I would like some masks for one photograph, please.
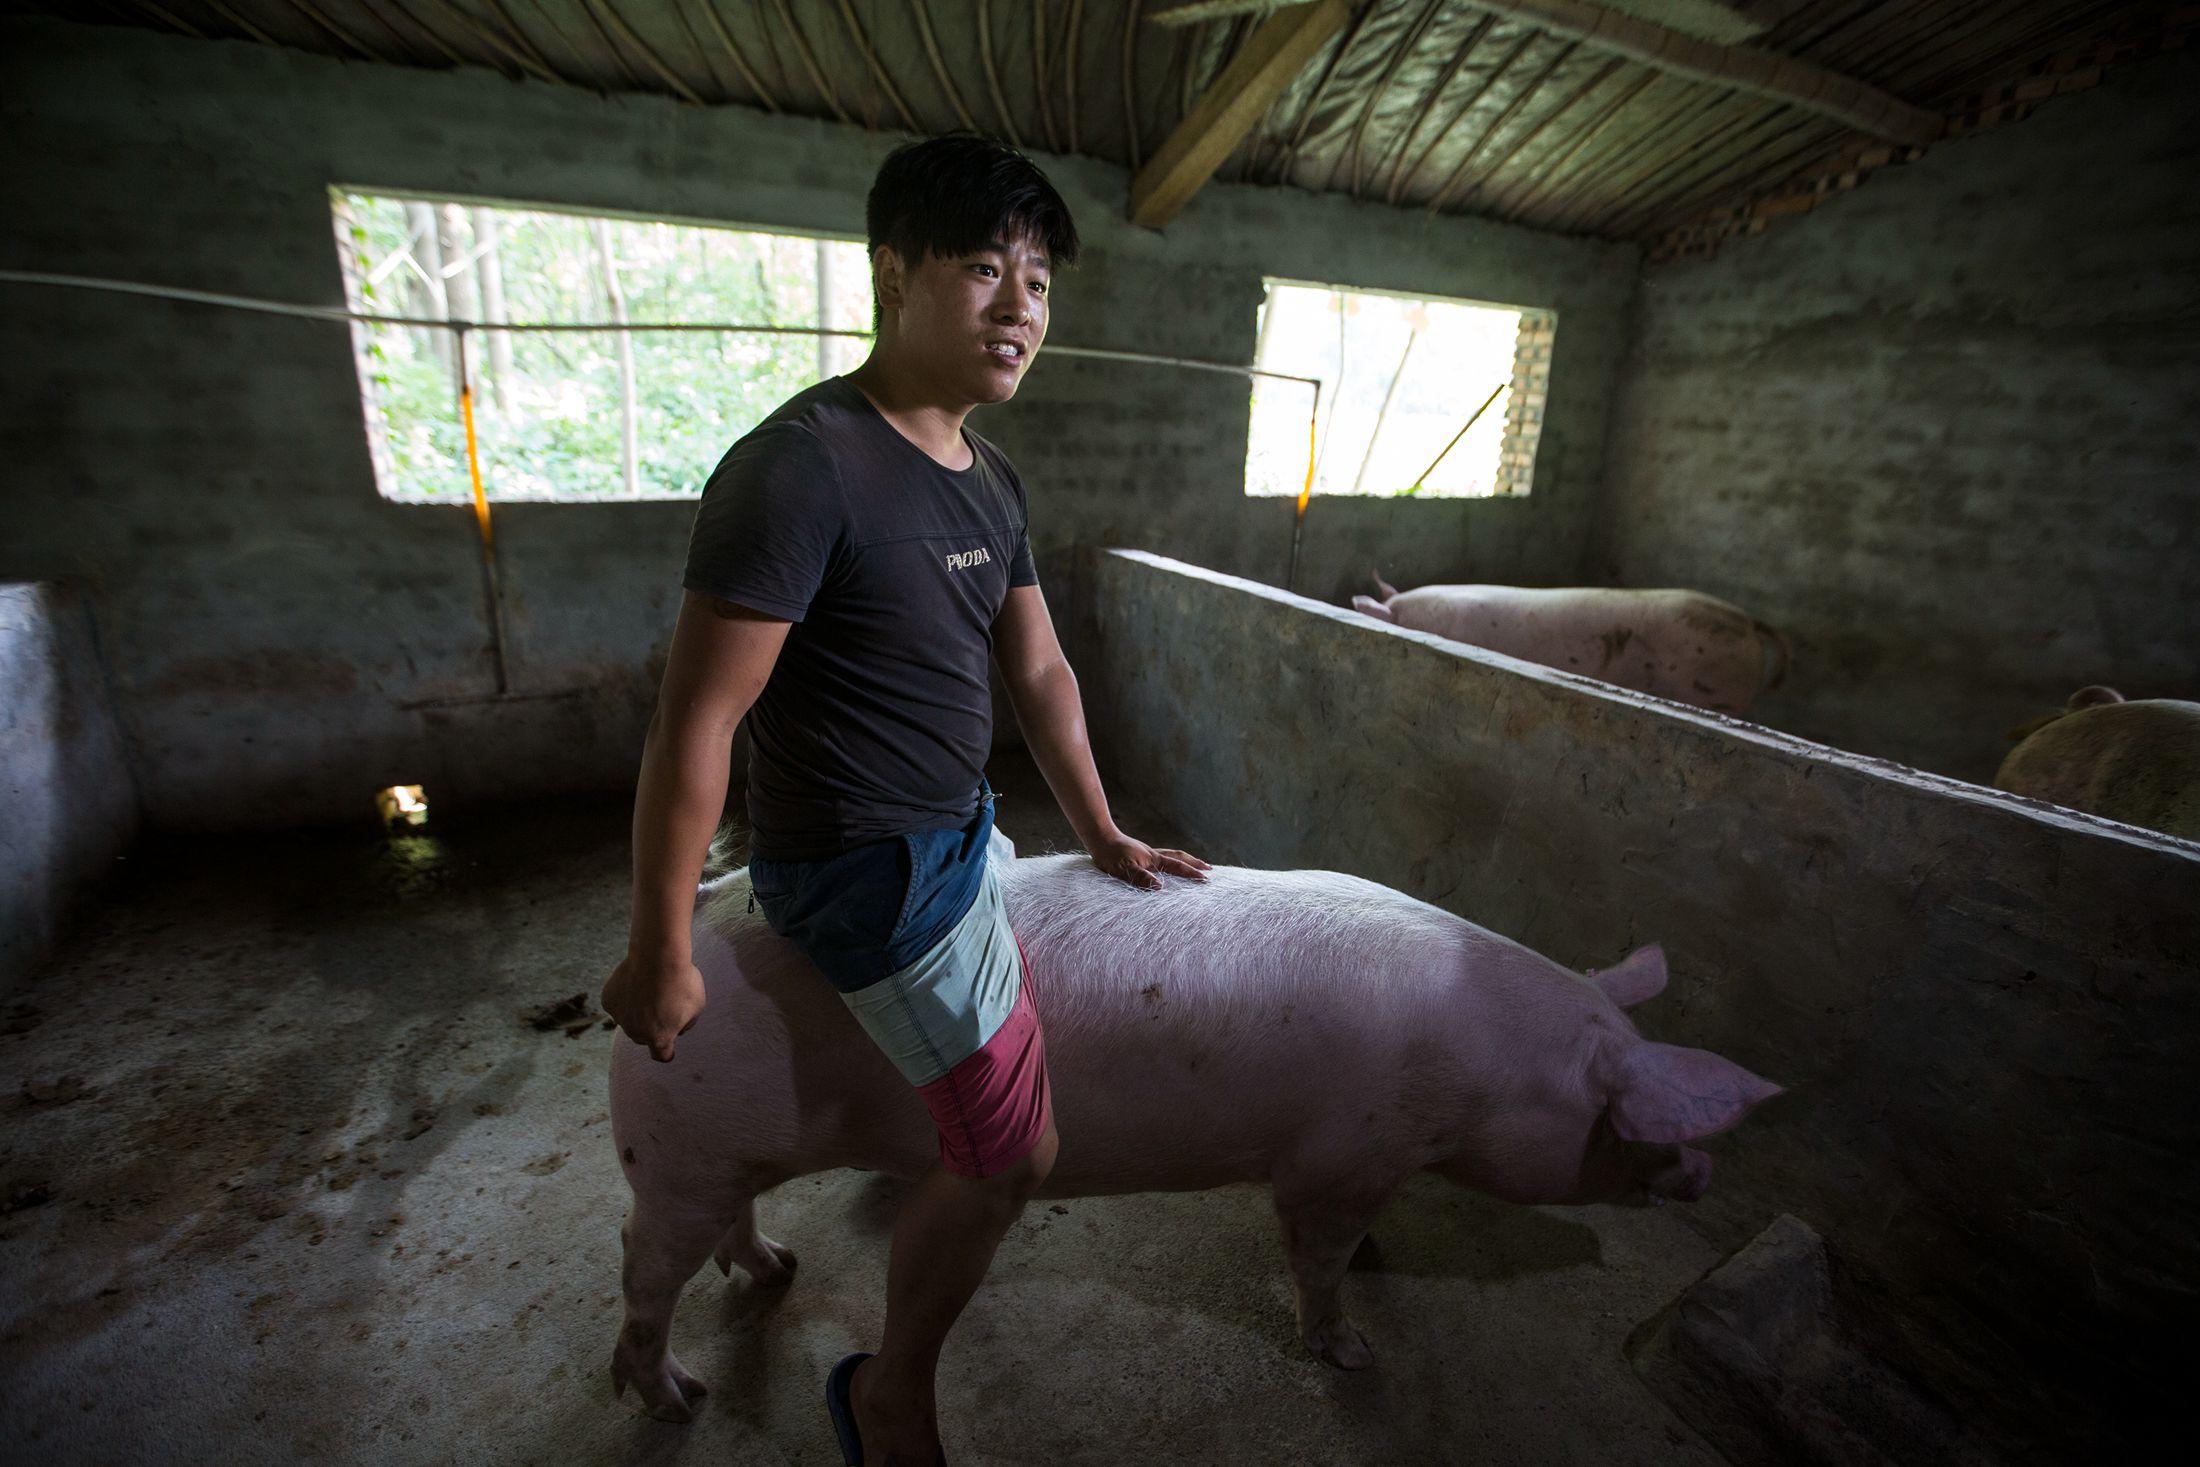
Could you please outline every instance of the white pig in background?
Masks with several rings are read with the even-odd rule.
[[[1353,608],[1376,619],[1717,712],[1745,716],[1759,693],[1781,685],[1790,664],[1790,648],[1779,632],[1730,603],[1699,592],[1678,589],[1530,588],[1494,585],[1429,585],[1401,593],[1376,577],[1380,599],[1355,595]]]
[[[1999,789],[2192,840],[2200,840],[2200,702],[2162,699],[2126,700],[2114,689],[2091,685],[2074,693],[2064,708],[2015,732],[2020,742],[2005,758],[1993,782]]]
[[[1428,1169],[1515,1203],[1653,1202],[1697,1199],[1709,1184],[1710,1157],[1686,1144],[1725,1130],[1780,1088],[1712,1053],[1645,1041],[1622,1011],[1664,988],[1665,958],[1650,946],[1590,980],[1430,904],[1347,874],[1215,867],[1204,884],[1168,880],[1160,893],[1139,892],[1100,873],[1081,855],[1002,861],[1001,879],[1045,1032],[1060,1152],[1042,1196],[1082,1196],[1267,1183],[1274,1190],[1304,1343],[1336,1366],[1364,1367],[1372,1355],[1338,1302],[1347,1264],[1375,1214],[1409,1176]],[[625,1312],[612,1363],[615,1388],[636,1387],[654,1416],[685,1421],[702,1389],[668,1351],[676,1297],[707,1257],[768,1283],[788,1280],[795,1257],[757,1229],[754,1198],[793,1177],[848,1166],[915,1179],[935,1161],[936,1133],[921,1103],[806,960],[750,910],[745,871],[706,887],[693,940],[708,1003],[667,1064],[618,1035],[611,1073],[612,1132],[635,1200],[623,1232]]]

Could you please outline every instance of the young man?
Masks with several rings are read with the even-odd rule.
[[[771,926],[803,949],[921,1096],[940,1132],[940,1161],[906,1197],[893,1235],[884,1341],[875,1356],[851,1355],[832,1374],[826,1394],[848,1461],[931,1467],[940,1459],[933,1377],[944,1338],[980,1282],[1002,1235],[1051,1168],[1056,1148],[1039,1025],[986,853],[993,797],[980,772],[992,738],[987,658],[996,658],[1033,756],[1094,863],[1126,882],[1154,889],[1162,872],[1197,879],[1206,864],[1180,851],[1153,849],[1114,826],[1090,753],[1076,679],[1062,656],[1032,564],[1024,488],[1002,452],[962,426],[973,406],[1010,400],[1046,335],[1050,273],[1074,262],[1079,240],[1067,208],[1037,167],[1008,147],[959,135],[903,147],[881,167],[866,206],[876,302],[876,345],[862,368],[799,393],[732,448],[706,487],[690,546],[685,595],[643,761],[634,816],[634,890],[629,950],[604,989],[604,1006],[628,1036],[665,1062],[705,1001],[688,942],[694,887],[725,798],[730,736],[745,714],[753,736],[747,798],[753,893]]]

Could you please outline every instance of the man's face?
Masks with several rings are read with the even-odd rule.
[[[1048,322],[1049,262],[1043,247],[1036,240],[1023,238],[995,243],[968,255],[945,257],[927,254],[920,262],[906,265],[886,246],[874,256],[884,303],[899,307],[899,339],[903,352],[954,398],[976,404],[1005,402],[1012,397],[1045,338]]]

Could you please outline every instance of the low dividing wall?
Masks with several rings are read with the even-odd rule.
[[[69,907],[87,886],[103,876],[137,833],[138,803],[117,725],[111,716],[90,614],[76,590],[51,583],[0,583],[0,990],[27,973],[45,956]]]
[[[1111,777],[1168,804],[1209,855],[1258,865],[1349,870],[1435,902],[1576,967],[1603,964],[1648,939],[1667,944],[1675,982],[1638,1016],[1655,1037],[1718,1049],[1793,1088],[1718,1147],[1721,1173],[1696,1220],[1737,1245],[1777,1210],[1806,1217],[1886,1302],[1891,1348],[1964,1394],[2011,1407],[1999,1437],[2048,1452],[2055,1434],[2132,1431],[2176,1389],[2200,1274],[2200,1128],[2192,1062],[2200,1033],[2200,848],[1825,747],[1371,621],[1356,614],[1138,551],[1096,557],[1083,673],[1096,740]]]

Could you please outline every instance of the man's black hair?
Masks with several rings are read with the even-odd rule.
[[[1028,235],[1045,249],[1051,266],[1065,269],[1075,263],[1081,243],[1069,209],[1041,170],[1025,155],[1001,142],[968,133],[954,133],[898,147],[882,164],[867,198],[866,218],[869,247],[890,246],[907,265],[919,264],[927,254],[955,258]]]

